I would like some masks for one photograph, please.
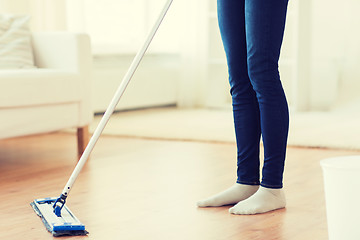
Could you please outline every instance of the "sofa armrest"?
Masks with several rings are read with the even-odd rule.
[[[32,40],[35,64],[38,68],[48,68],[65,70],[79,72],[87,71],[91,66],[91,61],[92,57],[91,54],[90,39],[88,35],[84,33],[55,32],[54,32],[46,32],[42,33],[32,33]]]

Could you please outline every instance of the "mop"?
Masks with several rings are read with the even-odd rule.
[[[85,225],[79,221],[76,217],[65,204],[70,191],[72,188],[74,183],[82,169],[95,145],[116,107],[127,86],[135,72],[160,25],[172,3],[173,0],[167,0],[157,20],[148,35],[143,45],[136,55],[109,105],[89,142],[79,160],[60,196],[60,197],[37,199],[30,203],[34,210],[41,218],[48,231],[54,235],[52,236],[77,235],[85,235],[89,233],[85,229]]]

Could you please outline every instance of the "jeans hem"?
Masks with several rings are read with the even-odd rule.
[[[254,182],[242,181],[238,180],[235,182],[239,184],[250,185],[255,185],[253,186],[257,185],[260,185],[260,182]]]
[[[269,185],[262,183],[259,185],[266,188],[276,189],[280,189],[283,188],[283,185]]]

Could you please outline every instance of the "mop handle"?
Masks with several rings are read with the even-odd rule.
[[[136,70],[145,53],[156,33],[160,25],[172,3],[173,0],[168,0],[149,34],[146,39],[142,47],[138,52],[135,57],[132,63],[122,81],[109,105],[105,113],[97,127],[74,170],[66,185],[63,190],[62,194],[66,199],[74,183],[87,160],[94,147],[106,125],[115,109],[115,108],[119,101]]]

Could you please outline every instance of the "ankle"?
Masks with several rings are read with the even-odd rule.
[[[258,191],[263,192],[271,193],[273,195],[277,197],[285,197],[284,191],[283,188],[270,188],[262,186],[261,185]]]

